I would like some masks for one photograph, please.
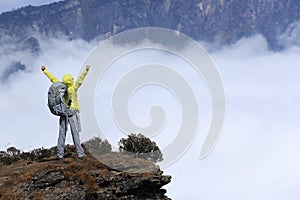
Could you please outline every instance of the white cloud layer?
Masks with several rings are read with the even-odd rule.
[[[172,174],[178,174],[168,188],[169,194],[177,199],[228,199],[233,200],[244,199],[248,200],[259,199],[290,199],[295,200],[300,197],[300,193],[297,187],[300,181],[300,159],[298,158],[300,135],[299,119],[300,115],[300,88],[299,79],[300,73],[299,58],[300,48],[290,46],[282,52],[267,51],[265,39],[260,36],[255,36],[250,38],[241,40],[231,46],[224,47],[220,50],[213,53],[212,57],[218,68],[223,79],[227,103],[227,115],[222,137],[212,154],[204,160],[196,160],[200,146],[195,145],[181,160],[166,171]],[[195,144],[199,144],[196,140]]]
[[[198,160],[199,153],[204,135],[199,134],[191,147],[184,156],[172,165],[164,170],[166,174],[172,174],[172,182],[167,186],[168,194],[172,199],[239,200],[262,200],[266,199],[279,200],[285,199],[298,200],[300,196],[298,187],[300,183],[300,159],[298,155],[300,151],[300,129],[298,121],[300,117],[300,87],[299,80],[300,74],[299,59],[300,47],[290,46],[282,52],[273,52],[268,50],[266,40],[259,35],[240,40],[234,45],[223,47],[211,54],[223,80],[226,96],[226,120],[223,131],[223,135],[213,152],[205,160]],[[43,146],[48,147],[56,145],[58,126],[58,118],[51,115],[48,110],[46,103],[46,93],[50,83],[40,70],[40,65],[46,65],[50,71],[60,79],[66,73],[70,73],[76,76],[84,59],[95,45],[80,40],[68,41],[61,39],[53,39],[46,41],[40,41],[43,53],[36,57],[25,56],[23,62],[32,64],[26,72],[20,72],[13,74],[5,84],[1,84],[0,101],[0,110],[1,131],[0,150],[12,146],[25,150]],[[1,64],[14,59],[22,57],[22,51],[14,55],[1,56],[0,60]],[[157,143],[165,145],[165,137],[158,137]],[[68,142],[72,143],[70,134],[68,134]]]

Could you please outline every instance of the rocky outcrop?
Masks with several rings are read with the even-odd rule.
[[[131,168],[130,163],[134,163],[134,167],[141,166],[141,167],[148,166],[152,166],[150,171],[137,173],[128,171],[122,171],[109,167],[96,159],[90,156],[84,160],[78,160],[73,153],[70,157],[60,160],[51,157],[37,161],[28,162],[22,159],[9,165],[4,165],[0,166],[0,199],[46,199],[53,200],[74,199],[78,200],[95,199],[134,199],[138,200],[145,199],[170,199],[165,196],[166,190],[161,188],[170,182],[171,177],[164,175],[162,171],[152,163],[141,159],[138,159],[117,153],[113,153],[105,157],[110,158],[121,163],[127,163],[127,169]]]

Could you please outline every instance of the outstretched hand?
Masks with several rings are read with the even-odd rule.
[[[89,71],[90,67],[89,65],[86,65],[86,70]],[[43,71],[47,68],[44,66],[42,66],[41,69]]]
[[[86,70],[89,71],[90,67],[90,65],[86,65]]]

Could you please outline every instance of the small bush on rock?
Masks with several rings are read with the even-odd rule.
[[[159,148],[154,141],[152,141],[148,138],[141,134],[135,135],[137,134],[130,134],[127,139],[122,138],[119,142],[119,148],[120,152],[132,154],[136,157],[144,159],[155,163],[163,160],[163,156]]]
[[[112,151],[112,147],[111,146],[107,140],[101,140],[101,138],[97,137],[95,137],[83,143],[84,148],[85,148],[92,154],[104,154],[108,153]]]

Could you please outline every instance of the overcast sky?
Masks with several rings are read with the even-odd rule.
[[[35,6],[37,6],[47,4],[54,2],[57,2],[61,0],[1,0],[0,3],[0,13],[8,11],[11,11],[12,9],[16,9],[30,5]]]

